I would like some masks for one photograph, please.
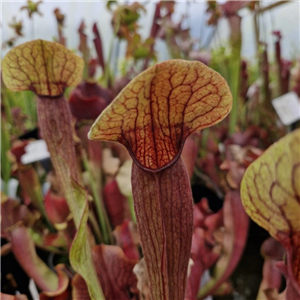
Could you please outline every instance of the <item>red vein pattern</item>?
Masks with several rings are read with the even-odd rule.
[[[41,96],[57,96],[63,94],[64,90],[67,86],[74,86],[78,84],[81,78],[83,67],[83,63],[82,59],[60,44],[41,40],[34,40],[15,47],[6,55],[2,62],[3,79],[6,86],[13,91],[20,91],[31,90]]]
[[[154,172],[160,171],[176,161],[180,154],[185,140],[192,132],[214,125],[223,119],[231,111],[232,98],[229,88],[221,75],[199,62],[179,60],[168,60],[146,70],[130,82],[127,86],[115,99],[110,106],[106,108],[93,125],[89,134],[90,139],[113,141],[118,141],[126,146],[135,161],[141,168]]]
[[[187,276],[187,268],[190,255],[191,244],[193,229],[193,203],[188,174],[184,165],[180,158],[172,167],[157,173],[146,172],[133,163],[132,177],[133,195],[138,227],[141,239],[142,247],[148,271],[151,288],[152,299],[159,300],[175,300],[184,299]]]
[[[243,178],[241,186],[241,194],[244,207],[248,215],[258,224],[268,230],[271,235],[285,246],[288,254],[289,267],[293,276],[297,280],[300,291],[300,188],[299,180],[300,176],[300,130],[298,129],[284,137],[264,152],[264,154],[248,167]]]

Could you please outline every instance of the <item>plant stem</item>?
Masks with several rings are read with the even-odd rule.
[[[240,78],[241,56],[242,33],[241,32],[241,17],[237,15],[233,15],[228,18],[229,23],[231,31],[230,41],[231,45],[231,51],[229,69],[229,73],[230,77],[229,84],[232,94],[233,98],[232,110],[231,110],[229,122],[229,134],[233,134],[235,131],[237,123],[239,95]]]
[[[133,199],[132,195],[131,195],[127,197],[128,202],[131,216],[133,222],[136,223],[136,217],[134,209],[134,206]]]
[[[101,199],[100,194],[98,191],[97,186],[94,179],[85,151],[83,149],[82,154],[82,156],[84,167],[88,172],[89,176],[89,181],[94,200],[95,205],[101,228],[103,237],[103,241],[108,244],[113,242],[113,240],[111,234],[111,230],[110,226],[102,198]]]
[[[80,221],[80,216],[76,213],[77,211],[76,201],[74,197],[74,192],[72,186],[72,179],[79,183],[80,179],[80,174],[78,168],[73,139],[71,123],[71,116],[67,102],[63,96],[54,99],[50,97],[38,97],[38,108],[39,122],[42,134],[47,144],[48,149],[50,153],[52,162],[58,178],[61,184],[64,194],[73,216],[76,228],[78,228]]]
[[[92,226],[95,236],[95,237],[97,244],[100,244],[103,240],[100,229],[97,222],[96,218],[93,211],[91,210],[89,210],[89,220]]]
[[[264,12],[272,9],[287,3],[288,3],[293,1],[278,1],[276,2],[271,4],[267,6],[259,8],[256,12],[256,14],[264,13]]]

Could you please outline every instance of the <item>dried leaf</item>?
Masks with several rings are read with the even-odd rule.
[[[133,271],[136,275],[138,280],[137,287],[139,289],[142,299],[147,300],[152,300],[151,297],[149,283],[149,279],[146,265],[145,260],[143,257],[135,266],[133,270]]]

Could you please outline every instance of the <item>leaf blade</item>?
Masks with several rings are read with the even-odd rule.
[[[130,82],[126,88],[118,95],[108,108],[106,108],[93,125],[89,133],[89,138],[99,140],[118,141],[126,146],[135,161],[140,167],[150,171],[156,172],[174,164],[181,152],[185,139],[193,132],[213,125],[224,119],[231,109],[232,99],[230,91],[225,80],[216,72],[199,62],[192,62],[181,60],[169,60],[146,70]]]

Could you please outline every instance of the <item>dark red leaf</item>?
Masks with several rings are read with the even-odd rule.
[[[52,224],[57,224],[65,222],[70,213],[68,205],[65,198],[52,192],[50,188],[45,197],[44,199],[45,209],[48,217]]]
[[[9,237],[9,230],[18,223],[20,224],[22,223],[25,225],[29,225],[29,224],[34,222],[34,216],[25,205],[21,205],[19,201],[17,200],[9,199],[8,197],[8,199],[2,202],[1,205],[1,236],[7,238]]]
[[[12,250],[16,259],[27,274],[31,278],[32,278],[39,288],[43,291],[47,291],[52,292],[56,290],[58,285],[58,278],[56,274],[39,258],[36,252],[34,242],[31,237],[27,228],[23,226],[15,226],[9,233],[9,239],[12,245]]]
[[[96,51],[98,58],[99,63],[102,68],[103,74],[105,71],[105,66],[103,53],[103,49],[101,37],[96,23],[94,23],[93,28],[93,33],[95,34],[94,43]]]
[[[128,220],[125,220],[122,224],[116,227],[114,231],[114,235],[116,239],[117,243],[117,245],[121,247],[124,252],[124,253],[128,259],[137,260],[137,262],[140,258],[139,251],[138,253],[137,247],[134,241],[134,237],[131,231],[132,226],[129,225],[137,226]]]
[[[186,140],[184,145],[183,148],[181,156],[184,163],[187,169],[190,179],[191,179],[193,175],[193,171],[196,163],[196,159],[198,154],[198,148],[196,142],[192,137],[188,137]]]
[[[202,288],[198,294],[198,299],[204,299],[208,295],[210,295],[220,287],[223,282],[227,280],[237,265],[240,259],[244,249],[248,232],[249,218],[245,212],[241,202],[239,191],[228,191],[226,194],[223,208],[224,218],[224,226],[225,228],[224,233],[222,254],[219,260],[218,260],[214,269],[214,276]]]
[[[105,205],[109,218],[111,222],[114,226],[120,225],[124,222],[126,214],[125,215],[126,211],[125,209],[127,202],[127,201],[126,197],[122,195],[118,187],[116,180],[114,180],[105,185],[105,186],[103,190],[104,201]]]
[[[130,260],[127,258],[121,248],[117,246],[106,245],[102,244],[102,245],[93,247],[93,259],[95,264],[98,277],[106,300],[127,300],[131,299],[130,293],[137,293],[137,279],[132,270],[136,263],[136,261]]]
[[[112,100],[112,95],[109,90],[102,87],[96,83],[93,83],[84,81],[78,85],[72,92],[68,101],[72,115],[79,121],[84,120],[95,120],[106,107]]]

